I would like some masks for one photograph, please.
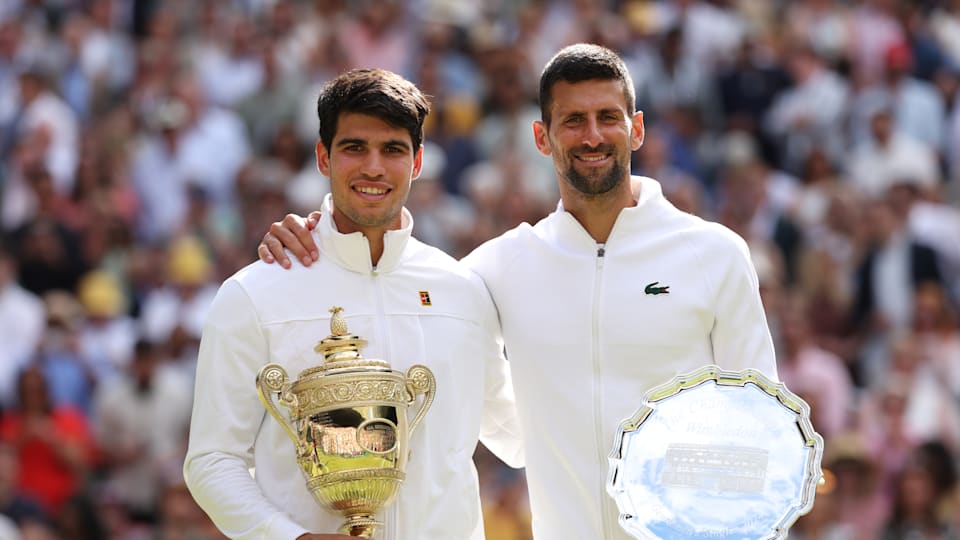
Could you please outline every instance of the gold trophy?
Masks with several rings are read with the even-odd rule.
[[[345,516],[346,520],[339,530],[342,534],[371,537],[381,524],[373,515],[391,502],[405,476],[410,437],[432,403],[436,387],[435,377],[427,367],[420,365],[411,366],[406,374],[392,369],[388,362],[365,358],[359,353],[368,341],[349,333],[340,307],[333,307],[330,325],[331,335],[320,341],[314,350],[324,356],[325,364],[301,371],[296,381],[291,382],[283,367],[274,363],[266,365],[259,371],[256,381],[259,398],[270,414],[278,420],[295,444],[297,460],[306,478],[308,490],[321,505]],[[413,419],[408,421],[408,408],[416,402],[417,394],[423,394],[423,399]],[[281,412],[274,399],[289,410],[289,421]]]

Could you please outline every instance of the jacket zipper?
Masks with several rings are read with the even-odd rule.
[[[605,251],[605,244],[597,244],[593,304],[592,337],[593,364],[594,368],[594,420],[599,462],[602,467],[607,461],[603,437],[602,393],[602,374],[600,352],[600,295],[602,282]],[[601,484],[600,489],[601,520],[603,529],[603,538],[612,538],[612,532],[607,517],[610,512],[610,502],[606,492],[605,485]]]
[[[375,293],[377,322],[377,338],[382,347],[382,352],[383,360],[390,362],[391,343],[390,345],[389,334],[385,312],[382,284],[376,266],[371,269],[371,279]]]
[[[375,293],[377,327],[376,331],[378,343],[382,344],[382,360],[390,361],[390,353],[391,349],[385,312],[382,282],[377,269],[375,265],[371,269],[371,280]],[[387,540],[398,540],[398,534],[400,518],[399,513],[399,493],[396,498],[385,513],[382,533]]]

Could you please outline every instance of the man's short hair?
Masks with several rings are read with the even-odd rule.
[[[413,83],[394,73],[383,69],[355,69],[342,74],[325,85],[320,94],[317,104],[320,138],[327,151],[331,149],[337,128],[339,115],[343,113],[358,113],[373,116],[382,120],[388,124],[409,131],[414,150],[422,144],[424,120],[429,111],[429,101]]]
[[[616,80],[621,83],[628,111],[632,115],[635,110],[635,89],[632,79],[624,62],[614,51],[598,45],[581,43],[568,46],[560,50],[547,64],[543,70],[540,78],[539,97],[542,121],[549,126],[550,122],[550,108],[552,104],[552,91],[555,84],[560,81],[573,83],[591,80]]]

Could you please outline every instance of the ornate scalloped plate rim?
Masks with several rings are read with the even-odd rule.
[[[651,389],[645,394],[640,407],[634,415],[622,421],[617,431],[613,448],[608,458],[610,466],[607,483],[607,491],[615,500],[620,490],[617,480],[621,461],[621,449],[625,434],[636,431],[656,409],[656,404],[685,390],[693,388],[712,380],[719,386],[744,386],[751,383],[768,395],[778,400],[783,406],[796,414],[796,421],[805,446],[814,448],[807,458],[807,475],[803,482],[804,488],[800,504],[789,509],[781,521],[776,524],[774,534],[761,540],[780,540],[786,538],[788,529],[801,516],[809,512],[813,506],[817,486],[822,480],[821,462],[824,444],[822,436],[815,431],[810,420],[810,407],[805,401],[791,391],[781,382],[775,382],[758,370],[750,368],[739,371],[725,370],[716,365],[706,365],[693,371],[675,376],[674,378]],[[624,530],[628,529],[626,522],[633,517],[622,512],[618,518]]]

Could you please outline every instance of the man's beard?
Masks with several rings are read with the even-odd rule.
[[[580,173],[576,170],[572,159],[565,175],[566,181],[576,189],[580,193],[593,196],[605,194],[614,188],[625,178],[626,174],[625,168],[619,160],[615,160],[609,171],[605,174],[588,176]]]
[[[375,228],[384,227],[388,225],[395,219],[399,212],[387,211],[381,214],[375,214],[371,216],[366,216],[359,212],[355,212],[351,210],[350,212],[343,212],[345,216],[357,226],[369,228]]]

